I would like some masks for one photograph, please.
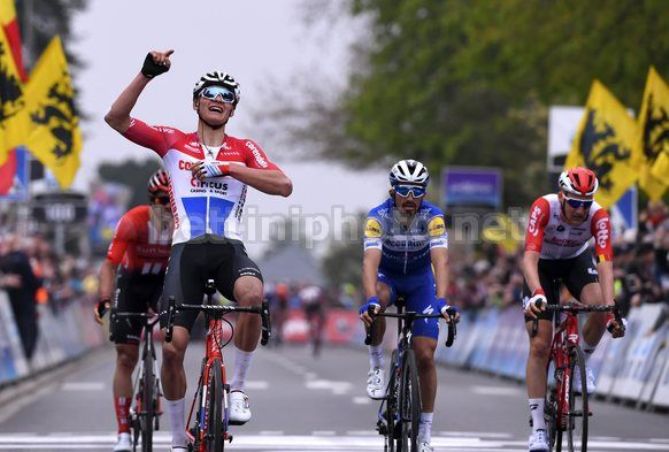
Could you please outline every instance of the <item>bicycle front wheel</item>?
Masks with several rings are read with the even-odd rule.
[[[222,374],[221,369],[222,363],[217,359],[213,361],[210,371],[207,388],[208,393],[207,404],[207,413],[206,417],[207,421],[206,442],[208,452],[220,452],[224,450],[223,412],[223,389]]]
[[[569,410],[567,414],[567,432],[569,452],[587,452],[587,446],[589,407],[587,389],[585,358],[584,354],[580,347],[575,346],[570,353],[570,362],[569,371],[570,385],[568,395],[568,402]],[[580,384],[577,388],[575,384],[575,377],[578,373],[580,377]]]
[[[386,397],[384,414],[386,425],[385,445],[384,452],[395,452],[396,448],[396,441],[398,445],[397,449],[399,449],[400,428],[399,417],[399,382],[397,369],[396,365],[397,361],[397,350],[393,350],[392,357],[389,373],[389,379],[386,392]]]
[[[142,401],[142,410],[139,414],[142,446],[142,452],[152,452],[152,440],[155,411],[154,399],[155,395],[154,392],[156,385],[154,371],[154,358],[151,353],[147,353],[143,360]]]
[[[400,388],[400,412],[401,444],[400,451],[409,451],[413,452],[418,450],[417,438],[420,418],[421,408],[420,390],[415,355],[413,350],[407,350],[404,354],[401,377]]]

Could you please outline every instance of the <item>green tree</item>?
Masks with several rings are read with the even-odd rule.
[[[456,164],[504,167],[506,205],[525,204],[546,188],[545,162],[547,107],[552,104],[584,104],[592,79],[598,78],[625,103],[635,109],[640,103],[648,66],[654,64],[663,73],[662,63],[669,60],[669,3],[660,0],[538,1],[512,0],[498,1],[438,0],[349,0],[350,16],[368,21],[368,44],[355,46],[356,55],[347,86],[333,103],[328,88],[309,85],[301,105],[296,102],[294,92],[267,111],[266,122],[273,121],[272,132],[284,133],[284,138],[313,156],[344,161],[355,167],[364,167],[411,155],[426,162],[432,168]]]
[[[128,208],[147,203],[147,184],[149,179],[154,172],[160,168],[159,162],[148,159],[144,161],[126,160],[120,163],[102,163],[98,168],[98,174],[103,181],[120,183],[127,186],[131,191],[131,199],[130,197]]]

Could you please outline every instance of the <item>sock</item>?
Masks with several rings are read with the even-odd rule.
[[[118,433],[130,433],[129,415],[129,411],[131,404],[132,399],[128,397],[115,397],[114,400],[114,404],[116,415],[118,427]]]
[[[533,432],[535,432],[538,430],[546,430],[545,418],[544,416],[545,400],[542,398],[537,398],[535,399],[528,399],[532,421]]]
[[[185,397],[178,400],[169,400],[165,399],[165,404],[170,422],[172,437],[171,446],[186,446],[187,442],[185,432]]]
[[[433,413],[422,412],[420,416],[418,436],[420,442],[424,442],[431,443],[431,432],[433,417]]]
[[[374,369],[375,368],[384,368],[384,357],[383,348],[381,344],[376,346],[369,346],[369,356],[370,368]]]
[[[235,365],[233,375],[230,384],[230,391],[243,391],[247,372],[250,365],[253,352],[246,352],[239,349],[235,348]]]

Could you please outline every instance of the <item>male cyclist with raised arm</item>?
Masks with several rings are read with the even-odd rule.
[[[529,440],[529,451],[548,451],[544,409],[547,375],[546,367],[549,357],[552,335],[551,313],[545,310],[545,303],[559,304],[559,293],[553,282],[560,279],[572,296],[587,305],[614,304],[611,231],[609,214],[593,198],[598,188],[598,181],[594,173],[587,168],[577,167],[562,173],[559,179],[559,193],[539,197],[531,206],[526,234],[525,249],[522,266],[525,279],[524,296],[523,301],[527,330],[530,335],[530,348],[526,372],[527,389],[533,430]],[[583,328],[583,350],[587,360],[592,354],[607,327],[614,337],[624,336],[624,328],[609,313],[591,313]],[[594,391],[594,378],[590,369],[586,368],[588,393]],[[536,335],[532,338],[533,320],[539,318]],[[576,372],[574,384],[579,385],[580,374]],[[594,241],[594,256],[589,243]],[[541,307],[536,305],[541,299]]]
[[[165,52],[149,52],[140,71],[115,101],[105,119],[110,126],[135,143],[151,149],[160,156],[170,176],[171,204],[175,219],[174,237],[163,293],[161,310],[166,310],[168,298],[172,296],[180,303],[201,303],[206,279],[214,279],[218,290],[226,297],[246,307],[261,305],[263,294],[262,276],[257,266],[247,255],[240,236],[240,223],[248,185],[270,195],[290,196],[292,189],[292,182],[266,155],[259,145],[250,140],[233,137],[225,133],[225,126],[234,113],[240,98],[239,84],[227,73],[215,71],[203,75],[196,83],[192,93],[192,106],[198,117],[197,132],[185,133],[175,128],[151,126],[129,115],[143,90],[153,78],[169,70],[172,50]],[[186,382],[183,360],[197,313],[181,312],[176,316],[172,342],[164,345],[161,378],[172,430],[172,450],[187,450],[184,421]],[[240,314],[236,325],[235,344],[235,366],[230,385],[230,422],[243,425],[251,416],[244,385],[252,354],[260,337],[260,318],[251,314]]]
[[[405,297],[407,310],[427,314],[439,312],[448,320],[446,296],[448,277],[447,235],[443,212],[438,207],[424,200],[429,179],[427,168],[420,162],[413,160],[402,160],[395,164],[390,171],[390,198],[369,212],[364,231],[363,287],[367,301],[360,309],[361,318],[368,328],[373,321],[368,314],[370,306],[378,313],[394,302],[398,295]],[[419,377],[422,407],[418,436],[419,450],[423,452],[431,451],[431,430],[437,386],[437,377],[434,357],[439,331],[438,319],[423,319],[412,324],[413,346],[416,356]],[[385,391],[385,381],[382,342],[385,329],[384,317],[374,318],[373,338],[369,348],[370,366],[367,383],[367,394],[374,399],[383,398]]]
[[[119,312],[146,312],[150,309],[157,311],[157,303],[162,292],[165,272],[169,255],[173,229],[172,216],[169,205],[169,181],[167,173],[161,168],[149,179],[148,188],[150,204],[134,207],[122,216],[117,226],[106,257],[99,270],[99,301],[94,311],[95,320],[102,325],[101,314],[110,307],[112,300]],[[113,381],[114,405],[118,428],[118,440],[113,450],[117,452],[128,452],[132,450],[130,434],[129,411],[132,400],[132,374],[139,359],[139,345],[142,323],[132,318],[110,325],[112,337],[116,345],[116,363]]]

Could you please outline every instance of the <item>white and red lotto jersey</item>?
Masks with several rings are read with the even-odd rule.
[[[598,204],[593,202],[588,216],[584,222],[575,226],[567,224],[562,218],[561,209],[557,193],[537,198],[531,206],[525,240],[525,250],[539,252],[542,259],[568,259],[578,256],[588,248],[590,241],[594,238],[594,248],[598,261],[612,260],[611,227],[609,214]]]
[[[172,244],[181,243],[205,234],[212,234],[234,239],[241,240],[240,225],[247,189],[247,185],[231,177],[216,177],[201,181],[191,175],[191,167],[199,161],[236,164],[258,169],[279,169],[267,157],[261,148],[251,140],[237,138],[226,135],[222,147],[202,147],[197,133],[185,133],[175,128],[158,126],[150,126],[132,117],[130,125],[124,136],[137,144],[152,149],[162,158],[164,167],[170,176],[170,190],[171,206],[174,218],[174,232]]]

